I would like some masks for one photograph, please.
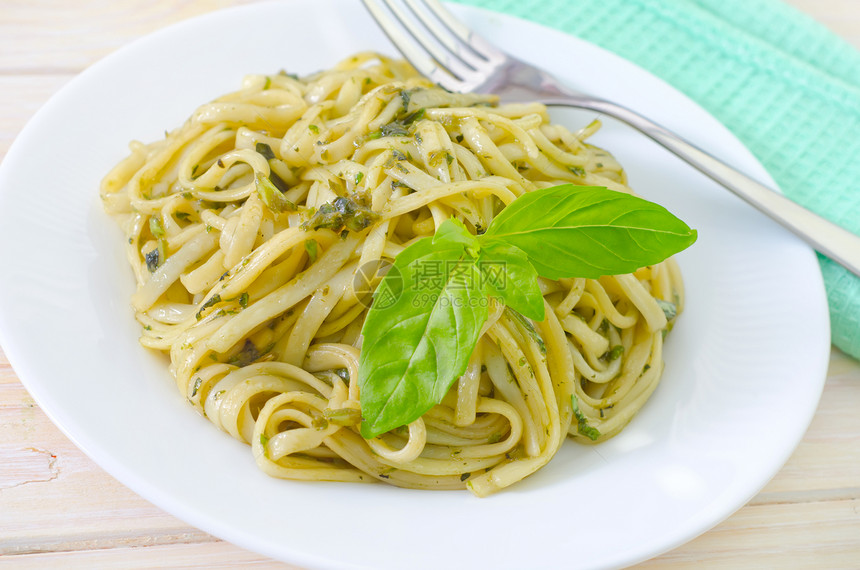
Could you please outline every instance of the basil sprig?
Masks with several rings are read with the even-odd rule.
[[[483,235],[473,236],[462,223],[453,218],[442,223],[433,237],[420,239],[402,251],[374,294],[374,301],[363,326],[358,379],[362,412],[361,435],[367,439],[414,421],[442,400],[454,381],[464,373],[488,314],[488,299],[493,297],[524,316],[539,322],[545,318],[545,307],[537,276],[553,279],[623,274],[659,262],[690,246],[696,239],[696,232],[661,206],[627,194],[600,187],[586,187],[567,184],[530,192],[516,199],[495,218]]]

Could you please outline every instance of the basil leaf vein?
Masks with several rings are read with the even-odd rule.
[[[486,299],[479,287],[479,276],[473,259],[467,255],[463,244],[453,243],[432,244],[432,238],[425,238],[408,247],[397,258],[378,288],[398,291],[395,303],[383,309],[369,311],[362,330],[365,342],[359,360],[359,383],[362,412],[361,432],[363,437],[370,438],[415,420],[439,402],[457,378],[463,374],[488,314]],[[400,285],[385,282],[401,279]]]
[[[597,278],[601,276],[630,273],[644,266],[657,263],[692,244],[696,238],[696,232],[661,206],[638,197],[600,187],[581,187],[568,184],[524,194],[502,211],[491,224],[482,238],[494,238],[516,246],[527,254],[531,263],[540,275],[552,279],[571,277]]]
[[[502,210],[482,235],[475,236],[457,219],[446,220],[432,237],[422,238],[402,251],[378,287],[362,330],[363,344],[359,359],[359,384],[362,412],[361,435],[367,439],[414,421],[441,401],[456,379],[463,374],[488,316],[488,297],[498,298],[542,341],[526,317],[539,322],[545,318],[545,305],[537,277],[553,279],[624,274],[663,260],[693,244],[698,234],[661,206],[628,194],[599,187],[583,187],[567,184],[526,193]],[[580,433],[595,440],[600,434],[579,411],[575,397],[571,400]]]

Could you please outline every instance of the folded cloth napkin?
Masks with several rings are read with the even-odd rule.
[[[725,125],[753,152],[788,197],[854,233],[860,233],[860,52],[815,21],[778,0],[456,0],[463,3],[503,12],[573,34],[614,52],[657,75],[700,104]],[[827,258],[819,255],[829,303],[833,343],[848,354],[860,359],[860,279]]]

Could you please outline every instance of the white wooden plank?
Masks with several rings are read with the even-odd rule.
[[[0,18],[0,36],[3,48],[0,52],[0,73],[34,74],[78,72],[110,53],[137,38],[173,23],[221,8],[250,2],[218,0],[93,0],[70,1],[56,0],[34,2],[24,0],[13,0],[11,5],[4,1]]]
[[[216,539],[164,513],[119,484],[90,461],[53,426],[26,393],[0,351],[0,567],[29,568],[245,568],[291,568]],[[860,365],[835,351],[822,402],[807,435],[783,470],[752,502],[711,532],[646,564],[641,568],[737,568],[741,567],[832,568],[860,568],[860,396]],[[246,2],[232,0],[84,0],[80,2],[10,0],[0,8],[0,158],[31,115],[75,73],[137,37],[177,21],[222,7]],[[860,48],[860,15],[856,0],[788,0],[855,44]]]
[[[642,570],[654,568],[666,569],[685,568],[725,569],[756,568],[806,569],[811,568],[844,569],[860,567],[860,501],[854,499],[796,505],[763,505],[746,507],[729,519],[706,534],[664,555],[635,567]]]
[[[69,552],[23,555],[8,557],[0,557],[0,569],[13,568],[20,570],[42,570],[46,568],[62,568],[66,570],[92,570],[122,568],[126,570],[147,570],[152,568],[197,569],[250,568],[256,570],[299,570],[299,567],[277,562],[263,556],[251,553],[224,542],[220,541],[204,544],[180,544],[127,547]]]

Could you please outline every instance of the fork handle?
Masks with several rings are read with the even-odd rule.
[[[560,105],[591,109],[616,118],[641,132],[718,183],[731,191],[800,237],[821,253],[832,259],[856,275],[860,277],[860,237],[812,212],[742,173],[661,126],[625,107],[610,102],[591,99],[587,103],[575,96],[550,97],[543,101],[546,105]]]

